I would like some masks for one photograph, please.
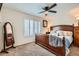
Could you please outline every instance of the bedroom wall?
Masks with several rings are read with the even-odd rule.
[[[7,8],[2,7],[2,9],[0,13],[0,23],[1,21],[0,26],[0,51],[3,47],[3,27],[2,27],[5,22],[8,21],[12,23],[14,32],[15,43],[15,47],[16,46],[24,44],[31,42],[35,41],[34,40],[34,37],[24,37],[23,32],[23,20],[26,18],[32,18],[33,19],[42,21],[43,19],[39,17],[31,15],[30,15],[26,13],[21,12]],[[69,13],[70,10],[78,6],[79,4],[57,4],[57,6],[52,9],[57,11],[57,13],[55,14],[49,15],[47,18],[49,25],[48,26],[54,25],[67,24],[73,24],[74,20],[74,17],[71,17],[71,15]],[[42,33],[45,33],[46,30],[47,32],[47,28],[43,28],[42,31]]]
[[[24,33],[23,22],[24,19],[28,19],[28,18],[36,20],[40,20],[40,22],[42,18],[31,15],[24,13],[14,10],[7,8],[2,7],[1,14],[0,12],[1,16],[2,19],[0,19],[1,23],[0,24],[0,52],[3,47],[2,43],[3,45],[3,28],[2,27],[4,23],[8,21],[13,25],[13,29],[14,31],[13,30],[14,34],[15,42],[15,46],[21,45],[24,44],[35,41],[34,39],[36,38],[32,37],[24,37]]]
[[[72,25],[74,23],[75,19],[70,13],[71,10],[77,7],[79,7],[79,3],[64,3],[66,4],[62,3],[58,3],[56,7],[52,8],[52,10],[56,10],[58,12],[56,14],[52,13],[50,14],[53,14],[49,16],[51,17],[50,23],[51,21],[53,25],[68,24]]]
[[[3,47],[3,36],[2,29],[3,31],[2,22],[1,24],[2,20],[2,19],[1,15],[2,17],[1,12],[0,10],[0,52]]]

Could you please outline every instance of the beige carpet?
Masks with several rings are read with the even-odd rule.
[[[56,56],[54,54],[45,49],[34,43],[30,43],[28,44],[22,45],[15,48],[12,48],[7,51],[10,53],[0,53],[0,56]],[[73,45],[70,49],[70,53],[67,55],[72,56],[79,56],[79,47],[74,47]]]
[[[34,43],[30,43],[28,44],[22,45],[15,48],[9,49],[8,52],[10,53],[0,53],[0,56],[55,56],[55,55],[45,49]]]
[[[71,48],[70,46],[70,53],[67,55],[72,56],[79,56],[79,47],[72,46]]]

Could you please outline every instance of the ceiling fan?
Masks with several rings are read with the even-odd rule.
[[[42,8],[44,11],[38,13],[50,12],[53,13],[57,13],[57,11],[51,10],[53,8],[58,5],[55,3],[54,4],[50,6],[46,6],[43,8]]]

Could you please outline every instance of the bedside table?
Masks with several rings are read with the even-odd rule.
[[[74,44],[75,46],[79,46],[79,26],[75,27],[74,28]]]
[[[46,32],[46,34],[50,34],[50,32]]]

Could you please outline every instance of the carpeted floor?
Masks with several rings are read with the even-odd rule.
[[[10,53],[0,53],[0,56],[56,56],[54,54],[45,49],[34,43],[30,43],[28,44],[22,45],[15,48],[12,48],[7,51]],[[77,47],[72,46],[70,49],[70,53],[67,55],[72,56],[79,56],[79,48]]]
[[[55,56],[55,55],[45,49],[34,43],[30,43],[28,44],[22,45],[15,48],[9,49],[8,52],[10,53],[0,53],[0,56]]]
[[[70,54],[69,52],[68,56],[79,56],[79,47],[72,46],[71,48],[70,46]]]

